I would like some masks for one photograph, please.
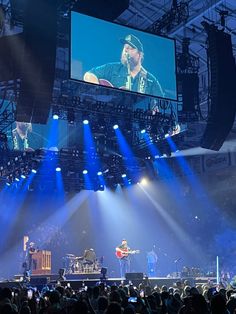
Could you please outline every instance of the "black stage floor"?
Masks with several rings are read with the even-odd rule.
[[[158,286],[160,287],[164,285],[168,287],[175,286],[176,281],[181,281],[188,280],[190,285],[193,286],[206,283],[210,281],[216,283],[216,277],[192,277],[178,278],[158,277],[154,277],[148,279],[152,287]],[[97,284],[100,280],[101,274],[71,274],[66,276],[66,280],[60,282],[61,285],[66,286],[69,284],[74,290],[78,290],[86,286],[93,286]],[[36,286],[39,290],[46,285],[51,286],[55,286],[58,282],[58,274],[53,274],[51,275],[35,275],[31,276],[29,286]],[[22,275],[17,275],[11,280],[0,281],[0,287],[15,287],[23,285],[22,279],[23,279]],[[108,285],[119,285],[121,282],[123,280],[124,284],[129,284],[131,280],[126,280],[119,278],[107,278],[104,282]],[[135,278],[135,276],[131,279],[133,286],[137,286],[146,279],[139,278]]]

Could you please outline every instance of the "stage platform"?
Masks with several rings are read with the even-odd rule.
[[[66,280],[60,282],[61,285],[66,286],[69,284],[74,290],[78,290],[86,286],[93,286],[100,282],[101,274],[100,273],[96,274],[74,274],[66,275]],[[202,284],[206,283],[210,281],[216,283],[216,277],[192,277],[178,278],[158,277],[154,277],[148,279],[152,287],[158,286],[160,287],[164,285],[168,287],[175,286],[176,281],[181,281],[188,280],[191,286],[195,286],[198,284]],[[53,274],[49,275],[32,275],[30,281],[27,285],[36,287],[40,290],[46,285],[53,287],[59,283],[58,276],[57,274]],[[16,275],[13,280],[0,281],[0,287],[18,287],[24,284],[22,281],[23,279],[22,275]],[[106,280],[102,280],[108,285],[119,285],[123,281],[127,286],[130,282],[130,280],[126,280],[121,278],[107,278]],[[131,280],[133,285],[137,286],[146,279],[139,278],[135,279],[135,275]]]

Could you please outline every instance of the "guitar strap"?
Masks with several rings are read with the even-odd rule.
[[[138,92],[143,93],[145,93],[146,89],[147,81],[147,72],[142,66],[140,72],[139,77],[138,88]]]

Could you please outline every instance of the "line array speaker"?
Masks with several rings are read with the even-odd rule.
[[[18,121],[40,123],[45,124],[47,121],[50,109],[54,81],[55,71],[56,46],[57,34],[57,1],[37,0],[27,0],[25,5],[24,26],[23,34],[24,42],[24,49],[21,76],[21,86],[16,111],[16,120]]]
[[[232,128],[234,122],[236,109],[236,73],[235,60],[233,56],[231,37],[230,35],[218,30],[213,27],[208,28],[208,53],[210,64],[210,74],[211,78],[210,95],[210,108],[208,120],[206,128],[201,141],[201,147],[218,151],[220,149],[229,133]]]

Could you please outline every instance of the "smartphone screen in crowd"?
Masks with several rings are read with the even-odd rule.
[[[27,292],[27,295],[28,299],[32,299],[33,295],[33,292],[30,288]]]

